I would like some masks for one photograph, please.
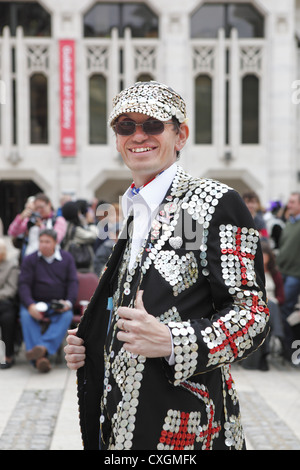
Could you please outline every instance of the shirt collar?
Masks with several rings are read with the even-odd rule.
[[[47,262],[50,264],[51,263],[55,260],[60,261],[62,261],[62,257],[61,254],[60,249],[57,245],[54,254],[52,256],[48,257],[43,256],[41,252],[39,250],[38,252],[38,256],[42,258]]]
[[[135,202],[142,201],[150,208],[151,212],[155,211],[164,198],[168,189],[173,181],[175,174],[176,176],[177,167],[176,162],[169,167],[165,171],[159,175],[143,188],[141,190],[138,194],[133,196],[131,193],[131,188],[129,187],[122,197],[122,207],[123,213],[126,217],[130,212],[132,207]]]
[[[299,214],[295,216],[290,216],[289,221],[292,223],[294,223],[300,220],[300,214]]]

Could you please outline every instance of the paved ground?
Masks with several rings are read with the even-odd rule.
[[[60,364],[54,364],[53,369],[49,374],[40,374],[27,363],[21,350],[14,367],[8,370],[0,370],[0,450],[82,450],[78,419],[76,388],[76,377],[74,372],[68,370],[64,363]],[[269,371],[265,372],[246,370],[238,366],[233,366],[233,374],[239,393],[244,427],[249,450],[300,450],[300,369],[276,363],[271,366]]]
[[[291,366],[287,364],[283,365],[274,361],[270,366],[270,370],[266,372],[251,370],[246,370],[240,367],[233,367],[232,373],[235,380],[240,400],[242,417],[247,443],[248,450],[300,450],[300,369]]]
[[[50,374],[39,374],[26,360],[22,351],[17,358],[16,365],[8,370],[0,370],[0,450],[73,450],[82,449],[78,420],[78,410],[76,392],[76,377],[74,372],[67,369],[64,363],[58,365],[54,364]]]

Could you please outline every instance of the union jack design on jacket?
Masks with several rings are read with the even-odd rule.
[[[253,220],[244,203],[236,191],[221,183],[209,179],[193,178],[178,167],[176,175],[154,220],[147,240],[132,270],[128,270],[131,240],[128,221],[115,246],[102,277],[79,326],[78,335],[84,339],[87,354],[85,366],[78,371],[78,391],[81,429],[85,449],[99,449],[99,436],[101,449],[184,450],[244,449],[245,445],[238,399],[230,368],[233,362],[242,360],[259,347],[267,335],[269,315],[265,295],[263,266],[258,233],[253,226]],[[146,310],[170,328],[175,356],[170,364],[165,358],[151,359],[140,356],[134,357],[123,349],[122,344],[116,338],[117,309],[121,305],[132,306],[138,289],[144,290],[143,300]],[[107,310],[107,298],[112,298],[111,316]]]

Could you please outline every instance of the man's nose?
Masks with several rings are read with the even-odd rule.
[[[146,134],[143,128],[143,124],[141,123],[136,123],[136,127],[134,135],[134,137],[141,138],[139,137],[146,138],[148,136],[147,132]]]

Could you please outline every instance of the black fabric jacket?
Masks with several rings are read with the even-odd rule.
[[[83,338],[86,348],[86,365],[78,371],[78,392],[81,430],[85,449],[99,449],[99,421],[101,421],[101,449],[163,450],[174,449],[244,449],[244,439],[238,399],[230,368],[233,362],[241,360],[257,349],[264,340],[268,330],[268,312],[265,295],[263,266],[258,233],[253,227],[253,219],[239,195],[232,189],[216,181],[191,177],[178,167],[177,173],[152,225],[139,267],[132,279],[129,294],[123,296],[123,305],[129,305],[139,287],[144,291],[143,300],[147,311],[169,326],[174,345],[174,364],[170,365],[165,358],[150,359],[129,357],[119,341],[113,338],[115,311],[109,324],[108,298],[114,295],[119,281],[124,292],[120,274],[128,259],[127,224],[114,248],[102,277],[79,326],[78,335]],[[106,363],[107,379],[105,383],[104,363]]]

